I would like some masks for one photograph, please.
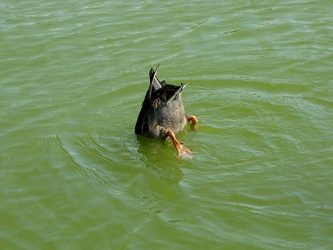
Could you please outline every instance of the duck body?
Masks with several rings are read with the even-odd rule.
[[[169,85],[164,81],[160,82],[156,76],[156,73],[152,68],[149,73],[151,81],[150,87],[147,91],[141,110],[139,114],[135,128],[135,132],[149,138],[163,139],[167,139],[167,131],[172,130],[176,135],[180,132],[188,122],[188,117],[185,113],[184,107],[181,96],[181,93],[185,85],[179,86]]]
[[[186,85],[176,86],[168,84],[164,81],[160,81],[156,76],[158,65],[155,71],[151,68],[149,73],[150,81],[150,85],[145,96],[135,127],[135,133],[145,137],[165,140],[167,137],[171,137],[179,153],[180,153],[176,144],[183,144],[176,141],[175,135],[179,133],[190,120],[194,124],[198,121],[194,116],[190,116],[185,113],[184,106],[182,100],[182,92]]]

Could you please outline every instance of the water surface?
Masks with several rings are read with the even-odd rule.
[[[0,107],[1,218],[0,244],[5,249],[330,249],[333,243],[333,187],[332,182],[333,142],[332,14],[330,1],[265,1],[236,1],[232,2],[172,1],[165,2],[143,1],[112,2],[68,1],[47,2],[41,1],[6,1],[1,2],[0,43],[1,52]],[[134,126],[149,82],[148,71],[160,63],[158,77],[172,84],[189,83],[182,96],[187,113],[197,116],[200,122],[195,132],[188,125],[177,137],[196,153],[192,160],[179,161],[170,139],[165,142],[137,137],[134,133]]]

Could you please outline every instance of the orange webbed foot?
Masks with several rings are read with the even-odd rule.
[[[178,152],[178,158],[181,159],[192,159],[193,157],[193,151],[183,145],[183,142],[178,142],[180,143],[176,146],[175,146]]]
[[[189,149],[183,145],[183,142],[179,142],[176,138],[174,133],[170,130],[167,133],[167,134],[172,140],[174,145],[178,152],[178,158],[181,159],[191,159],[193,157],[193,153],[192,150]]]
[[[196,129],[197,128],[196,124],[198,123],[198,118],[197,120],[196,116],[189,116],[189,118],[188,118],[191,122],[191,127],[192,129]]]

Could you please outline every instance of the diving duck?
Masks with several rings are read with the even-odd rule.
[[[177,149],[179,158],[192,158],[192,151],[184,146],[183,143],[178,141],[175,135],[181,131],[188,122],[192,122],[191,126],[194,127],[199,120],[194,116],[190,116],[186,114],[184,108],[181,96],[181,94],[186,85],[176,86],[167,84],[165,80],[161,81],[158,79],[156,75],[159,65],[157,65],[156,69],[151,68],[149,73],[150,81],[150,85],[145,96],[140,113],[139,113],[135,128],[135,133],[145,137],[165,140],[170,137],[176,149]]]

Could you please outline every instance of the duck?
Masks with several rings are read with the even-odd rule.
[[[135,127],[135,134],[149,138],[153,138],[162,140],[171,139],[178,154],[178,158],[182,159],[187,158],[192,158],[193,154],[193,151],[184,146],[183,142],[179,142],[176,137],[177,134],[182,131],[185,125],[191,121],[191,128],[196,128],[196,124],[199,122],[196,116],[186,114],[182,100],[182,92],[186,86],[186,85],[182,83],[178,86],[167,84],[165,80],[161,81],[157,78],[157,71],[159,67],[159,63],[154,71],[152,67],[149,72],[150,84],[145,96],[141,109],[139,113]]]

